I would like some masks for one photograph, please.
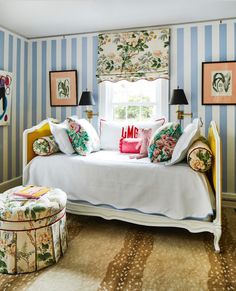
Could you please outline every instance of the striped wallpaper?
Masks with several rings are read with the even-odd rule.
[[[78,91],[80,96],[82,91],[87,88],[93,92],[96,104],[98,104],[98,89],[95,75],[97,56],[97,35],[93,34],[43,39],[28,41],[4,31],[0,32],[0,69],[13,71],[15,78],[15,87],[13,99],[12,123],[10,127],[0,128],[0,169],[4,169],[0,174],[0,183],[21,174],[21,155],[22,150],[21,139],[23,129],[36,124],[47,117],[52,117],[62,120],[67,116],[74,114],[82,115],[81,109],[74,107],[50,107],[48,72],[52,70],[78,69]],[[211,119],[216,120],[221,132],[223,144],[223,192],[236,192],[236,185],[235,181],[236,165],[235,153],[236,145],[235,139],[236,133],[236,106],[201,106],[201,63],[205,61],[230,60],[236,59],[236,21],[229,20],[222,23],[217,22],[176,26],[171,26],[170,77],[171,82],[170,86],[171,90],[179,86],[184,89],[190,104],[184,108],[186,112],[193,112],[193,118],[200,116],[204,121],[203,133],[205,133]],[[170,106],[170,119],[175,120],[175,106]],[[191,121],[187,116],[184,121],[184,125]],[[96,118],[93,123],[96,124]]]
[[[215,120],[220,130],[222,140],[223,152],[223,191],[226,192],[236,193],[236,185],[235,181],[236,169],[236,155],[235,157],[236,144],[235,140],[236,134],[236,106],[232,105],[228,106],[224,105],[205,106],[201,105],[201,66],[203,61],[215,61],[236,60],[236,20],[224,21],[220,24],[219,22],[193,25],[173,26],[171,32],[171,72],[170,76],[171,84],[171,90],[179,86],[184,89],[190,104],[184,107],[185,112],[193,112],[193,118],[198,117],[202,117],[204,124],[203,133],[207,135],[207,129],[211,120]],[[171,105],[170,112],[171,121],[175,119],[175,107]],[[187,116],[184,121],[185,126],[190,120]]]
[[[97,47],[97,36],[89,35],[91,36],[81,36],[33,41],[29,43],[29,54],[30,58],[29,69],[29,107],[28,116],[29,124],[35,124],[48,117],[52,117],[63,120],[72,114],[77,114],[81,115],[81,110],[77,107],[50,107],[49,78],[48,72],[51,70],[59,70],[76,69],[78,73],[78,95],[81,96],[82,91],[87,89],[92,91],[96,104],[98,103],[98,91],[96,79]]]
[[[27,128],[28,124],[27,118],[28,104],[28,53],[29,45],[27,40],[12,34],[5,30],[0,29],[0,69],[14,73],[13,74],[13,81],[12,102],[10,126],[0,126],[0,183],[2,182],[21,175],[22,161],[22,135],[24,128]]]

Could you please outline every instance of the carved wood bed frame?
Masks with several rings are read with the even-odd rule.
[[[88,203],[77,203],[68,201],[67,206],[67,212],[70,213],[79,215],[96,216],[109,220],[115,219],[141,225],[161,227],[177,227],[186,229],[192,233],[209,232],[214,235],[214,246],[216,252],[220,252],[220,248],[219,243],[222,231],[221,228],[221,218],[222,182],[221,149],[221,142],[215,122],[211,121],[208,133],[208,139],[214,158],[211,173],[211,181],[215,195],[216,204],[215,206],[216,212],[213,221],[204,221],[188,219],[181,220],[177,220],[162,216],[146,214],[130,210],[118,210],[110,207],[100,206],[95,206]],[[35,155],[32,149],[32,147],[34,140],[40,137],[52,135],[49,126],[47,119],[34,127],[24,130],[23,139],[23,170],[29,162],[33,159]]]

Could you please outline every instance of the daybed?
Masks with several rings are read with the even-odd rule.
[[[214,244],[216,252],[220,251],[219,242],[221,235],[221,146],[220,139],[214,120],[210,125],[208,139],[214,158],[210,181],[204,174],[193,171],[185,162],[171,166],[152,164],[148,159],[130,160],[129,156],[112,151],[100,151],[85,157],[76,155],[69,156],[59,153],[47,157],[35,156],[32,147],[33,142],[39,137],[52,135],[47,121],[43,121],[38,125],[24,131],[23,144],[23,184],[34,184],[62,188],[68,195],[67,212],[82,215],[98,216],[108,219],[116,219],[147,226],[181,227],[193,232],[210,232],[214,234]]]

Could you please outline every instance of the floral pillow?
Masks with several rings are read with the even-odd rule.
[[[148,150],[148,155],[152,163],[153,162],[162,162],[167,161],[171,159],[174,148],[178,140],[182,133],[182,129],[180,124],[178,123],[167,123],[161,127],[156,131],[151,139]]]
[[[87,133],[91,141],[92,147],[92,151],[99,151],[100,149],[100,140],[98,135],[95,129],[91,123],[88,120],[84,119],[80,119],[76,116],[72,116],[69,118],[75,121],[81,125]]]
[[[42,137],[35,140],[33,144],[33,151],[34,151],[36,155],[45,156],[46,156],[50,155],[59,151],[59,148],[53,136],[53,135],[50,136]]]
[[[66,131],[68,129],[68,125],[66,121],[65,121],[61,123],[55,123],[55,121],[50,119],[48,119],[49,124],[51,132],[55,139],[56,143],[57,143],[60,150],[62,152],[68,155],[70,155],[74,153],[75,152],[70,142],[68,135]]]
[[[172,165],[180,162],[186,159],[188,150],[191,145],[197,140],[198,140],[201,134],[200,133],[200,120],[198,119],[194,119],[192,123],[189,124],[184,128],[183,133],[179,139],[174,149],[171,160],[165,165]]]
[[[76,120],[69,118],[67,118],[68,126],[67,133],[68,135],[73,148],[79,155],[85,156],[91,153],[92,151],[92,143],[90,138],[87,132],[81,124]]]
[[[187,161],[190,167],[194,170],[200,172],[204,172],[208,171],[211,167],[212,165],[212,161],[213,157],[207,141],[204,137],[201,137],[201,138],[193,143],[189,149],[187,155]]]

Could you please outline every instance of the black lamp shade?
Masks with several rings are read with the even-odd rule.
[[[183,89],[181,89],[177,88],[179,89],[174,89],[173,92],[172,97],[170,103],[171,105],[175,105],[188,104],[188,101],[187,100]]]
[[[91,92],[89,91],[83,91],[80,99],[79,106],[86,106],[95,105],[95,102]]]

